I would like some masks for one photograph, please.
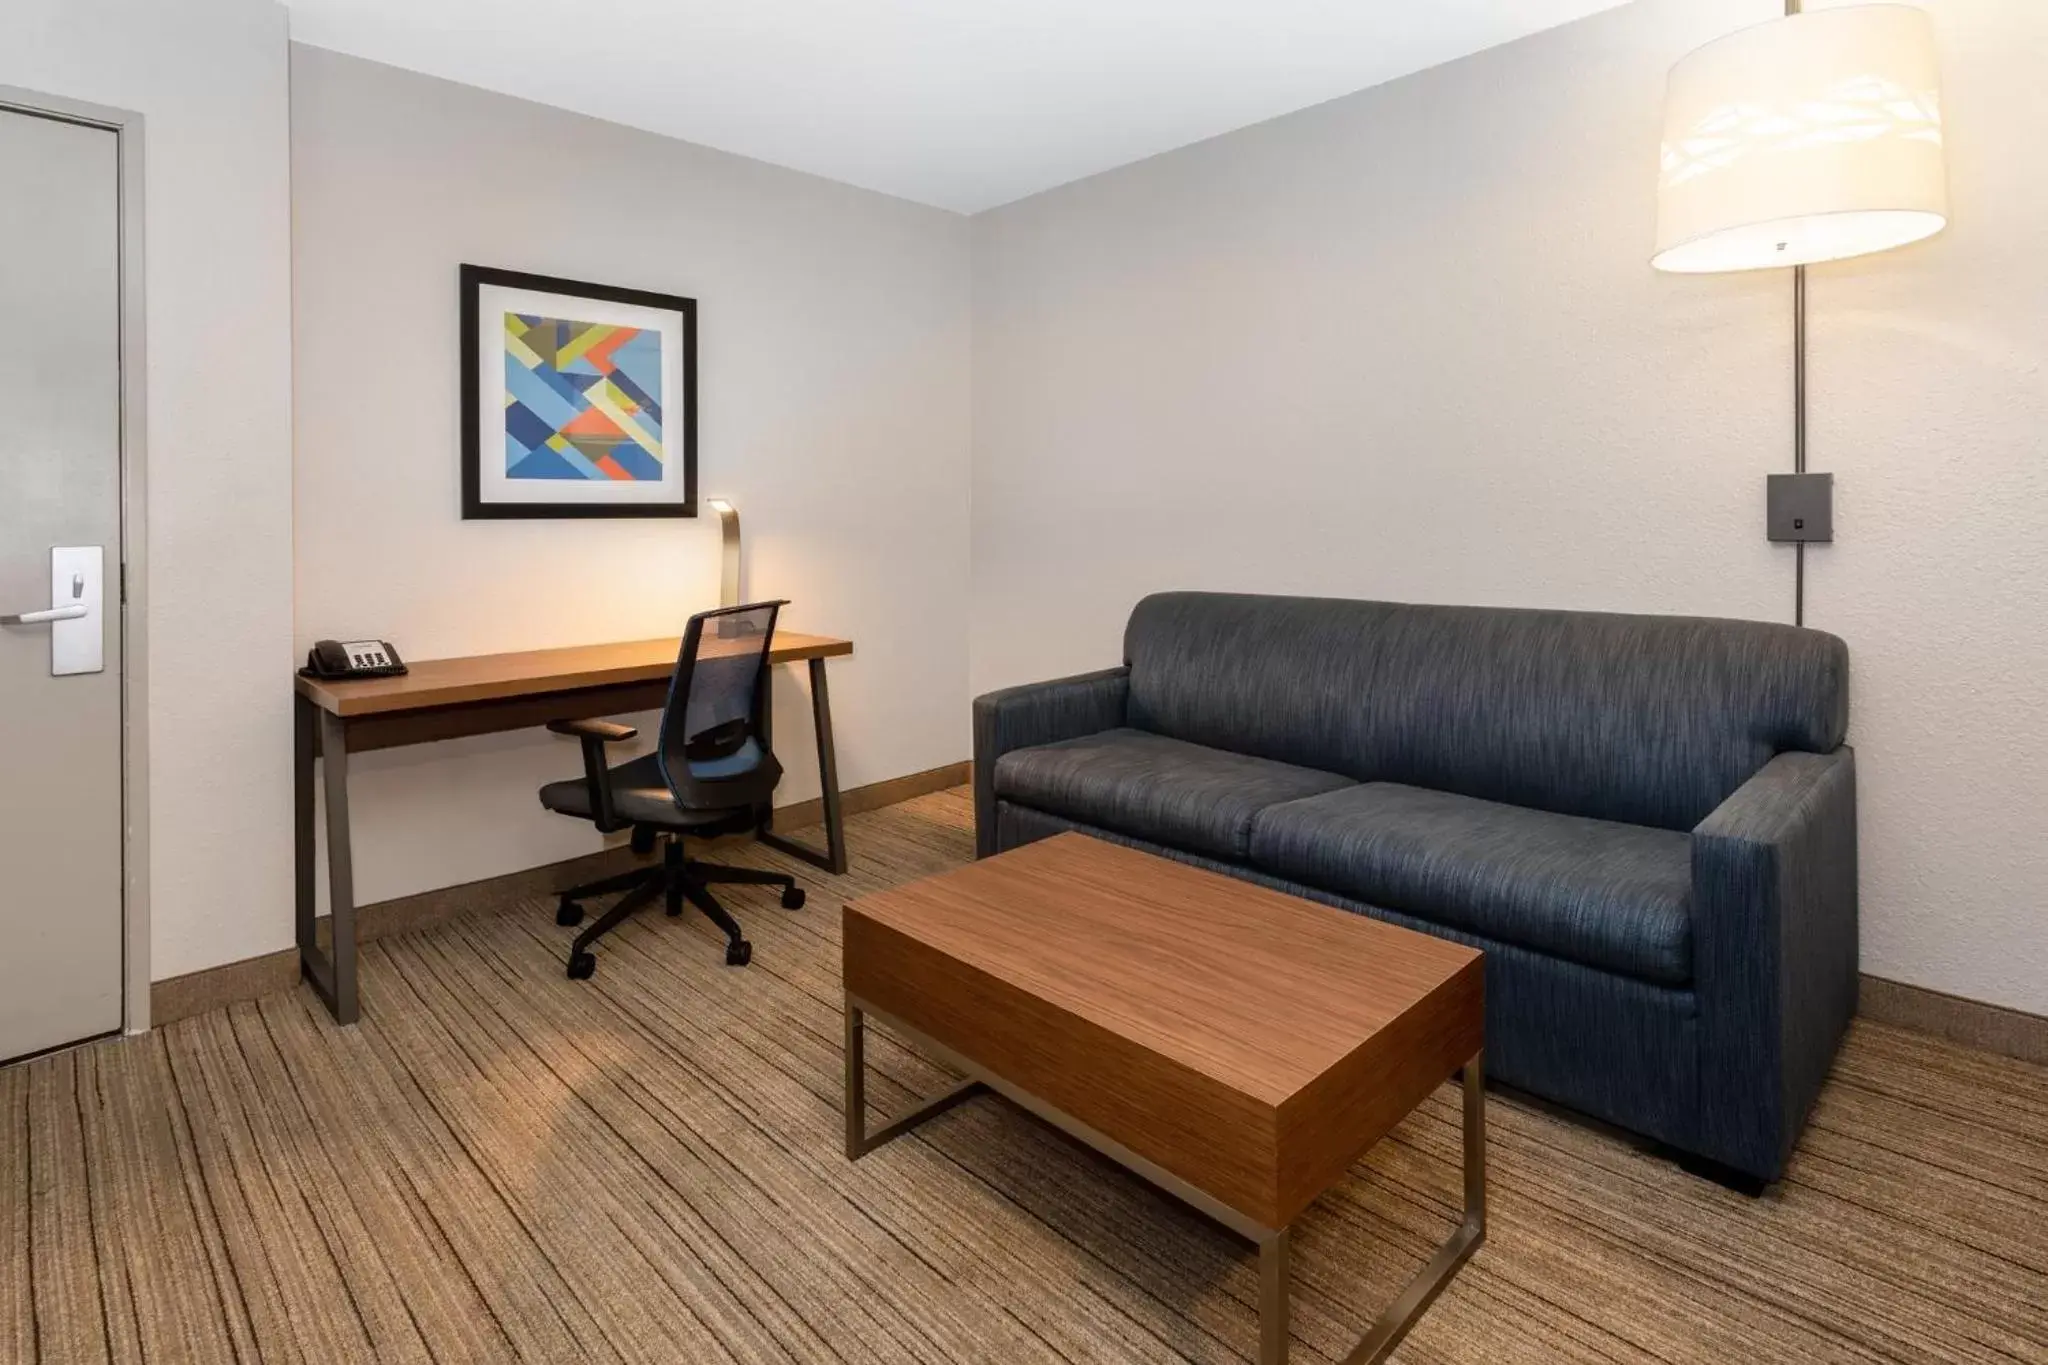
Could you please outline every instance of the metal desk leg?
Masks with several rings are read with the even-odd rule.
[[[316,934],[316,905],[315,882],[317,871],[315,828],[315,782],[317,707],[304,696],[294,696],[294,761],[295,931],[301,957],[302,975],[320,984],[315,969],[320,960]]]
[[[772,832],[772,809],[764,815],[757,834],[764,844],[837,875],[847,871],[847,855],[824,659],[813,658],[808,663],[827,847],[822,850]]]
[[[310,982],[338,1024],[352,1024],[358,1020],[356,917],[353,896],[345,727],[341,719],[301,697],[295,700],[295,917],[302,976]],[[315,912],[314,766],[316,725],[318,729],[317,756],[324,760],[327,838],[333,934],[329,952],[318,945]]]

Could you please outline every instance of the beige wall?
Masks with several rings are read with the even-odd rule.
[[[151,831],[149,866],[152,976],[161,978],[288,946],[292,940],[290,836],[291,484],[289,211],[285,16],[267,0],[8,0],[0,9],[0,83],[144,115],[147,348],[148,713]]]
[[[1762,478],[1790,463],[1789,278],[1783,274],[1678,278],[1649,271],[1662,87],[1670,63],[1703,40],[1780,12],[1769,0],[1643,0],[1576,24],[1036,197],[975,219],[974,690],[1114,661],[1127,609],[1144,591],[1184,586],[1790,619],[1791,553],[1762,540]],[[1874,973],[2035,1011],[2048,1010],[2048,847],[2038,829],[2048,790],[2042,678],[2048,671],[2048,381],[2048,187],[2039,173],[2048,132],[2048,7],[2031,0],[1933,0],[1946,84],[1955,226],[1927,245],[1812,273],[1812,466],[1838,475],[1837,544],[1812,555],[1808,621],[1850,642],[1862,804],[1864,967]]]
[[[1759,0],[1653,0],[1039,197],[975,220],[972,606],[967,601],[965,229],[946,215],[536,107],[318,54],[299,54],[296,164],[289,160],[284,17],[264,0],[18,0],[0,9],[0,82],[143,112],[148,141],[153,976],[164,977],[289,945],[289,726],[282,675],[313,636],[381,632],[418,655],[658,632],[716,582],[709,524],[464,524],[455,518],[454,263],[466,258],[694,293],[705,302],[703,480],[746,512],[753,588],[793,596],[792,623],[856,635],[862,654],[834,675],[849,784],[955,760],[966,750],[961,623],[971,618],[974,689],[1109,660],[1130,601],[1152,587],[1193,585],[1779,617],[1789,610],[1789,561],[1759,536],[1760,476],[1787,463],[1787,287],[1773,277],[1666,279],[1645,269],[1662,72],[1691,45],[1777,8]],[[2047,667],[2048,193],[2036,171],[2048,121],[2048,9],[2027,0],[1933,0],[1946,75],[1955,225],[1923,247],[1813,273],[1813,462],[1838,473],[1840,542],[1812,557],[1811,620],[1851,641],[1863,786],[1866,968],[2017,1007],[2048,1011],[2048,858],[2037,830],[2048,787],[2039,680]],[[503,871],[588,847],[588,832],[536,815],[531,786],[574,762],[562,745],[518,735],[364,759],[360,883],[369,897]],[[567,203],[631,194],[602,250]],[[297,631],[291,582],[292,382],[299,388]],[[537,199],[521,179],[529,149],[553,155],[550,191]],[[804,734],[800,695],[784,689],[784,735]]]
[[[700,491],[734,499],[745,527],[749,595],[789,597],[785,625],[853,637],[857,654],[830,667],[842,783],[851,787],[956,761],[966,753],[969,226],[957,216],[569,113],[298,45],[292,49],[298,647],[320,637],[377,636],[420,658],[671,634],[718,595],[717,520],[460,521],[457,266],[465,261],[693,296],[700,301]],[[540,811],[535,787],[579,770],[574,743],[531,731],[361,757],[352,790],[359,897],[368,901],[533,866],[597,847],[591,826]],[[817,794],[807,697],[785,669],[776,703],[788,802]]]

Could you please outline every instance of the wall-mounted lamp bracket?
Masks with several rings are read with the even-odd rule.
[[[1833,478],[1832,473],[1791,473],[1767,475],[1767,536],[1770,541],[1780,543],[1827,543],[1833,540],[1832,514]]]

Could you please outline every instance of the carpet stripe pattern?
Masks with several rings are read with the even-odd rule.
[[[813,908],[791,915],[753,887],[729,896],[756,946],[752,967],[731,970],[702,920],[643,917],[604,944],[593,982],[562,976],[566,939],[543,900],[506,906],[365,947],[363,1023],[337,1030],[304,989],[0,1071],[0,1360],[40,1365],[385,1362],[595,1362],[906,1365],[1245,1361],[1256,1353],[1255,1266],[1249,1247],[1000,1100],[978,1099],[853,1165],[842,1158],[837,904],[848,896],[954,866],[972,856],[971,804],[963,788],[852,819],[853,872],[830,880],[754,846],[729,855],[803,876]],[[1490,1100],[1490,1238],[1397,1354],[1402,1362],[2048,1362],[2048,1071],[1877,1026],[1856,1026],[1785,1182],[1757,1201],[1720,1190],[1621,1140],[1507,1095]],[[1456,1092],[1446,1086],[1296,1226],[1295,1356],[1334,1361],[1454,1224],[1459,1195]],[[878,1029],[870,1033],[874,1122],[948,1078]]]

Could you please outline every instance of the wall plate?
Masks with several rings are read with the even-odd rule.
[[[1829,473],[1800,473],[1796,474],[1772,474],[1767,477],[1767,536],[1770,541],[1782,543],[1827,543],[1833,540],[1832,516],[1833,475]]]
[[[51,607],[83,606],[88,610],[82,618],[55,621],[50,625],[51,671],[53,676],[101,673],[104,668],[104,615],[103,611],[104,553],[102,546],[52,547]]]

